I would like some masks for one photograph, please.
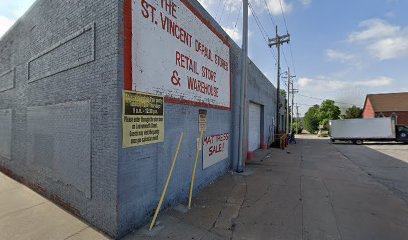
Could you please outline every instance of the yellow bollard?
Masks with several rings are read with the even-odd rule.
[[[183,135],[183,133],[182,131],[180,138],[178,146],[174,157],[173,161],[168,177],[164,188],[158,205],[156,210],[152,221],[149,230],[151,230],[152,229],[155,223],[159,212],[162,204],[168,187],[172,174],[176,161],[181,144]]]
[[[198,159],[199,154],[201,146],[201,144],[203,136],[204,128],[203,128],[200,135],[199,144],[197,149],[195,162],[193,170],[191,183],[190,190],[189,200],[188,209],[191,209],[192,195],[194,183],[196,170]]]

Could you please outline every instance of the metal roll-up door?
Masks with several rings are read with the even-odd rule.
[[[253,103],[250,103],[249,106],[249,151],[253,151],[260,148],[261,140],[261,106],[257,104]]]

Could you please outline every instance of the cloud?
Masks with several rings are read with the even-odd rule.
[[[12,11],[15,18],[17,19],[23,15],[35,1],[36,0],[18,0],[20,1],[16,1],[14,9]]]
[[[310,6],[311,2],[312,4],[312,0],[301,0],[301,1],[303,5],[303,6],[307,7]]]
[[[4,16],[0,16],[0,37],[2,37],[4,33],[6,33],[9,28],[14,24],[15,20],[10,19]]]
[[[394,12],[392,11],[390,11],[386,13],[385,16],[387,18],[394,18],[396,16]]]
[[[354,59],[355,56],[353,54],[346,52],[344,52],[336,50],[331,49],[327,49],[325,53],[327,58],[332,61],[336,61],[345,62]]]
[[[0,37],[2,37],[17,20],[17,19],[21,17],[33,3],[36,0],[26,0],[12,1],[0,0],[0,9],[6,9],[5,13],[2,15],[0,15]]]
[[[237,29],[227,27],[223,27],[224,31],[236,42],[242,41],[241,40],[241,35],[237,30]]]
[[[207,9],[216,1],[212,0],[198,0],[199,3],[206,9]]]
[[[308,78],[300,78],[298,81],[299,87],[305,91],[310,90],[317,92],[337,91],[342,90],[355,88],[362,87],[369,88],[373,88],[391,86],[394,80],[388,77],[382,76],[377,78],[365,80],[355,81],[343,81],[321,77],[316,79]]]
[[[287,3],[287,1],[285,0],[267,0],[267,6],[266,8],[264,0],[258,0],[254,1],[257,2],[258,6],[263,8],[266,10],[270,9],[271,14],[276,15],[280,15],[283,9],[284,14],[285,13],[289,13],[292,11],[293,7],[292,3]]]
[[[290,13],[293,8],[293,4],[288,2],[288,0],[253,0],[250,2],[255,9],[260,9],[263,11],[270,11],[274,15],[278,15],[282,14],[282,9],[284,13]],[[243,1],[231,0],[218,1],[214,0],[198,0],[201,4],[207,11],[211,8],[216,8],[215,13],[220,12],[224,9],[229,12],[236,12],[243,8],[241,6]],[[306,3],[311,2],[311,0],[302,0],[302,3]],[[212,16],[215,17],[217,16]]]
[[[371,44],[367,47],[370,53],[376,57],[380,60],[387,60],[391,59],[407,57],[408,55],[408,32],[404,34],[404,35],[386,38],[382,39]]]
[[[360,28],[365,28],[364,30],[356,32],[352,32],[349,36],[348,40],[351,42],[362,41],[380,39],[384,37],[386,37],[394,35],[401,30],[399,26],[394,26],[390,24],[386,21],[381,19],[375,19],[377,18],[373,19],[369,19],[361,22],[359,25]]]
[[[364,21],[359,24],[360,28],[364,28],[361,31],[353,32],[348,36],[348,41],[352,43],[360,43],[365,45],[368,52],[375,57],[380,61],[394,59],[408,57],[408,27],[404,27],[393,25],[384,20],[380,19],[370,19]]]
[[[382,76],[374,79],[362,81],[357,81],[352,84],[352,85],[356,86],[367,87],[375,88],[373,87],[384,87],[392,85],[393,81],[391,78]]]

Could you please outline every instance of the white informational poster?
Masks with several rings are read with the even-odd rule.
[[[229,146],[229,133],[221,133],[223,134],[219,134],[207,136],[203,138],[203,169],[207,168],[227,158],[228,158]]]
[[[230,49],[227,40],[214,29],[186,0],[132,0],[132,44],[131,48],[132,58],[132,90],[136,91],[165,96],[166,101],[177,103],[210,107],[226,110],[230,109],[231,82]]]

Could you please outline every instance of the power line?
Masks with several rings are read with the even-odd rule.
[[[267,0],[264,0],[265,5],[268,11],[269,16],[271,21],[274,27],[276,25],[273,17],[270,10],[268,5],[266,1]]]
[[[265,29],[257,16],[255,12],[254,8],[253,8],[251,3],[249,3],[249,5],[251,12],[254,17],[256,22],[257,22],[258,26],[260,29],[263,35],[265,35],[268,39],[269,37]]]
[[[323,101],[328,99],[326,99],[315,97],[309,96],[297,93],[299,94],[296,95],[312,99],[318,100],[322,100]],[[344,105],[349,105],[354,106],[358,104],[356,104],[341,102],[333,100],[336,103]]]
[[[238,14],[235,22],[234,33],[237,27],[237,24],[241,15],[241,12],[243,4],[240,4],[240,8],[238,12]]]
[[[318,105],[316,106],[320,106],[317,104],[313,104],[315,105],[310,104],[298,103],[296,103],[297,105],[308,106],[312,107]]]
[[[296,71],[294,59],[293,54],[292,48],[292,44],[290,42],[289,44],[291,57],[293,69],[294,70],[294,74],[296,75]]]
[[[221,8],[221,6],[222,0],[219,0],[216,15],[215,13],[215,18],[214,19],[216,20],[218,16],[218,14],[221,12],[219,12]]]
[[[254,8],[253,8],[251,3],[249,3],[249,7],[253,16],[254,16],[255,21],[261,33],[263,38],[264,38],[264,40],[268,45],[268,41],[269,37],[262,24],[256,14]],[[277,58],[272,50],[272,49],[269,48],[269,50],[275,60],[276,62],[277,60]]]
[[[221,16],[220,14],[218,22],[221,24],[221,21],[224,14],[224,11],[226,7],[226,1],[224,0],[223,6],[221,10]]]
[[[286,19],[283,9],[282,5],[281,0],[279,0],[281,10],[285,25],[285,26],[287,33],[289,32],[288,29],[286,21]]]
[[[287,68],[288,66],[289,68],[289,66],[286,56],[284,49],[282,49],[282,51]]]
[[[289,32],[288,29],[287,23],[283,8],[281,0],[279,0],[279,2],[283,18],[285,26],[287,33]],[[291,44],[289,44],[291,57],[293,69],[294,71],[295,76],[296,74],[296,70],[293,56],[293,52],[292,49]],[[285,58],[285,61],[287,65],[288,65],[285,54],[284,53],[283,51],[283,53]]]

